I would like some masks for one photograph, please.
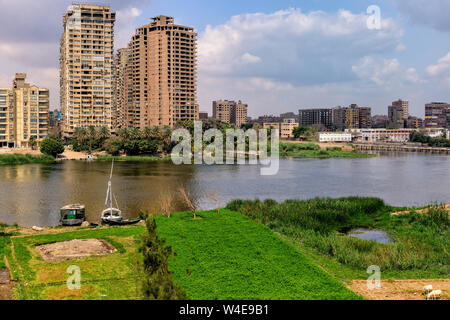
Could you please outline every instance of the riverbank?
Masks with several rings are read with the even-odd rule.
[[[52,156],[46,155],[39,155],[25,154],[13,153],[11,154],[0,154],[0,166],[7,165],[31,164],[42,163],[52,163],[56,160]]]
[[[374,151],[397,152],[405,152],[424,153],[433,154],[450,155],[450,148],[441,147],[421,146],[417,146],[405,145],[397,143],[358,143],[354,145],[358,150],[363,151]]]
[[[164,161],[168,161],[172,160],[170,156],[165,157],[149,156],[99,156],[94,159],[97,161],[107,161],[109,162],[113,160],[117,162],[153,162]]]
[[[419,209],[409,209],[410,214],[391,215],[392,212],[404,211],[406,208],[397,208],[385,205],[382,200],[374,198],[344,198],[340,199],[318,199],[302,201],[287,201],[280,203],[273,201],[235,201],[228,204],[227,209],[238,211],[256,221],[269,227],[296,248],[314,260],[337,278],[345,281],[367,278],[366,268],[371,265],[379,266],[383,273],[383,278],[404,279],[449,278],[450,264],[449,212],[441,207],[434,207],[421,213]],[[384,231],[393,243],[380,243],[347,236],[348,231],[359,228]]]
[[[432,283],[443,291],[442,299],[449,299],[448,256],[448,214],[443,218],[442,211],[411,209],[409,214],[391,216],[391,212],[405,209],[386,206],[381,200],[370,198],[347,198],[343,199],[318,199],[306,201],[289,201],[278,204],[272,201],[258,202],[238,201],[228,204],[241,212],[224,209],[198,212],[196,221],[189,212],[156,217],[158,236],[177,253],[169,259],[169,266],[173,274],[175,283],[183,288],[191,299],[211,300],[236,299],[357,299],[359,293],[370,299],[424,299],[423,296],[412,296],[412,292],[420,293],[423,283]],[[16,284],[13,295],[14,299],[49,300],[72,299],[102,300],[107,299],[141,299],[139,292],[139,275],[135,268],[140,238],[147,230],[141,225],[125,227],[71,228],[62,227],[46,228],[40,231],[15,227],[6,228],[7,235],[0,236],[3,250],[0,254],[6,256],[13,280]],[[347,229],[356,227],[385,229],[396,242],[387,244],[373,242],[344,236]],[[361,284],[368,276],[366,270],[368,265],[380,266],[385,296],[365,291]],[[83,272],[82,290],[68,290],[65,280],[67,268],[75,263]],[[43,246],[56,244],[60,247],[70,246],[70,257],[51,257]],[[109,250],[94,250],[97,242]],[[68,254],[66,249],[55,254]]]
[[[313,143],[287,142],[281,142],[279,148],[280,152],[280,156],[285,157],[312,158],[320,159],[343,158],[367,158],[376,157],[376,154],[373,154],[357,152],[357,150],[352,147],[348,145],[336,145],[332,144],[325,147],[320,146],[319,144]]]
[[[156,216],[158,236],[166,241],[176,253],[168,262],[174,277],[174,281],[184,289],[190,299],[199,300],[254,299],[278,300],[283,299],[358,299],[359,297],[294,249],[281,240],[267,228],[256,223],[241,214],[222,209],[219,215],[216,210],[198,212],[196,221],[189,212],[173,214],[169,220],[166,216]],[[10,249],[6,253],[14,280],[21,285],[14,290],[14,298],[19,299],[35,300],[86,299],[90,300],[117,299],[141,299],[139,292],[140,273],[135,269],[135,262],[140,258],[137,249],[140,237],[144,234],[145,228],[141,226],[90,229],[82,228],[54,228],[32,233],[27,230],[19,230],[17,234],[10,238]],[[61,247],[77,239],[77,245],[84,255],[77,258],[77,252],[70,252],[73,257],[69,259],[49,259],[42,256],[41,252],[49,253],[42,246],[57,244]],[[69,290],[66,284],[67,268],[75,263],[82,271],[83,278],[81,290]],[[97,255],[87,256],[88,245],[93,246],[95,239],[108,243],[113,249]],[[72,246],[71,251],[77,249]]]

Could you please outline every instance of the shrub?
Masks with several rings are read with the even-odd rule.
[[[142,255],[141,269],[144,275],[142,282],[142,292],[145,299],[152,300],[183,300],[187,299],[186,294],[182,288],[176,285],[173,281],[172,274],[169,270],[168,261],[169,257],[173,255],[172,247],[165,245],[165,241],[160,239],[159,238],[156,231],[156,222],[153,216],[149,216],[146,221],[147,228],[147,232],[142,239],[142,244],[138,251],[143,254]]]

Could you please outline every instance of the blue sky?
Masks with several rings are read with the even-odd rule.
[[[432,101],[450,101],[450,18],[450,0],[387,0],[377,1],[355,0],[330,1],[320,0],[289,0],[267,1],[245,0],[210,1],[204,0],[96,0],[95,3],[109,4],[117,12],[116,33],[116,47],[125,46],[136,28],[147,23],[151,17],[161,14],[175,17],[176,23],[194,26],[198,34],[198,98],[201,110],[211,112],[211,101],[219,98],[241,100],[248,103],[250,116],[296,111],[300,108],[329,107],[354,103],[373,108],[373,114],[386,114],[388,105],[399,97],[410,101],[411,114],[423,116],[425,103]],[[15,72],[27,72],[30,82],[51,88],[52,109],[59,107],[58,72],[59,38],[62,32],[62,15],[72,0],[0,0],[0,32],[0,87],[9,86]],[[378,5],[381,11],[382,29],[368,30],[366,24],[367,17],[366,10],[371,5]]]

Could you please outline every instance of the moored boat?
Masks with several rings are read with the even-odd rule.
[[[71,205],[67,205],[60,209],[60,221],[63,226],[80,226],[85,220],[85,206],[80,204],[73,204]]]

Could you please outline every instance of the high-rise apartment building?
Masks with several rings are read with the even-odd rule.
[[[346,109],[346,113],[345,118],[346,128],[351,129],[365,128],[369,128],[372,126],[371,113],[371,108],[365,107],[360,107],[356,104],[352,104]]]
[[[346,127],[346,117],[347,113],[346,109],[348,108],[344,108],[340,106],[337,107],[332,109],[332,123],[335,128],[339,130],[344,130]]]
[[[113,74],[113,127],[117,129],[129,127],[133,127],[135,123],[139,121],[139,119],[133,107],[132,90],[131,86],[132,86],[130,74],[130,70],[131,50],[128,48],[118,49],[118,53],[114,55]]]
[[[17,73],[13,82],[12,88],[0,88],[0,147],[27,147],[31,138],[39,142],[48,136],[49,124],[49,90],[25,83],[26,74]]]
[[[76,128],[93,126],[98,127],[105,126],[112,130],[113,124],[112,100],[113,56],[113,48],[115,13],[107,6],[77,4],[70,6],[63,18],[64,31],[60,43],[60,98],[62,134],[66,137],[71,136]]]
[[[407,120],[409,116],[409,103],[408,101],[404,101],[400,99],[399,100],[392,102],[392,106],[394,106],[400,108],[401,108],[402,112],[402,116],[403,120]]]
[[[130,71],[132,94],[133,109],[137,120],[132,125],[139,128],[165,125],[174,126],[177,121],[190,120],[197,120],[199,116],[197,100],[197,34],[192,27],[183,26],[174,24],[174,18],[165,16],[158,16],[153,18],[151,23],[137,29],[128,47],[131,51]]]
[[[360,107],[356,104],[353,104],[348,107],[340,107],[333,108],[332,113],[332,123],[335,128],[339,130],[348,129],[371,128],[372,124],[371,108],[365,107]]]
[[[247,123],[248,105],[243,103],[239,100],[238,102],[225,100],[220,100],[216,101],[213,101],[213,118],[221,121],[227,123],[234,124],[238,129],[243,124]]]
[[[243,124],[247,123],[248,105],[241,102],[242,101],[237,101],[239,102],[235,104],[232,109],[231,116],[231,124],[235,124],[236,128],[240,128]]]
[[[404,110],[402,106],[397,105],[393,105],[388,107],[388,111],[389,125],[392,128],[405,128]]]
[[[445,128],[450,129],[450,104],[441,102],[434,102],[425,105],[425,127],[430,128]]]
[[[327,128],[331,127],[332,123],[332,109],[325,109],[303,109],[299,110],[299,122],[300,126],[324,126]]]
[[[0,88],[0,147],[14,147],[14,121],[13,96],[13,92],[11,88]]]
[[[217,100],[219,101],[213,101],[212,106],[212,108],[213,118],[225,123],[231,123],[231,115],[232,109],[235,103],[235,101],[222,100]]]

